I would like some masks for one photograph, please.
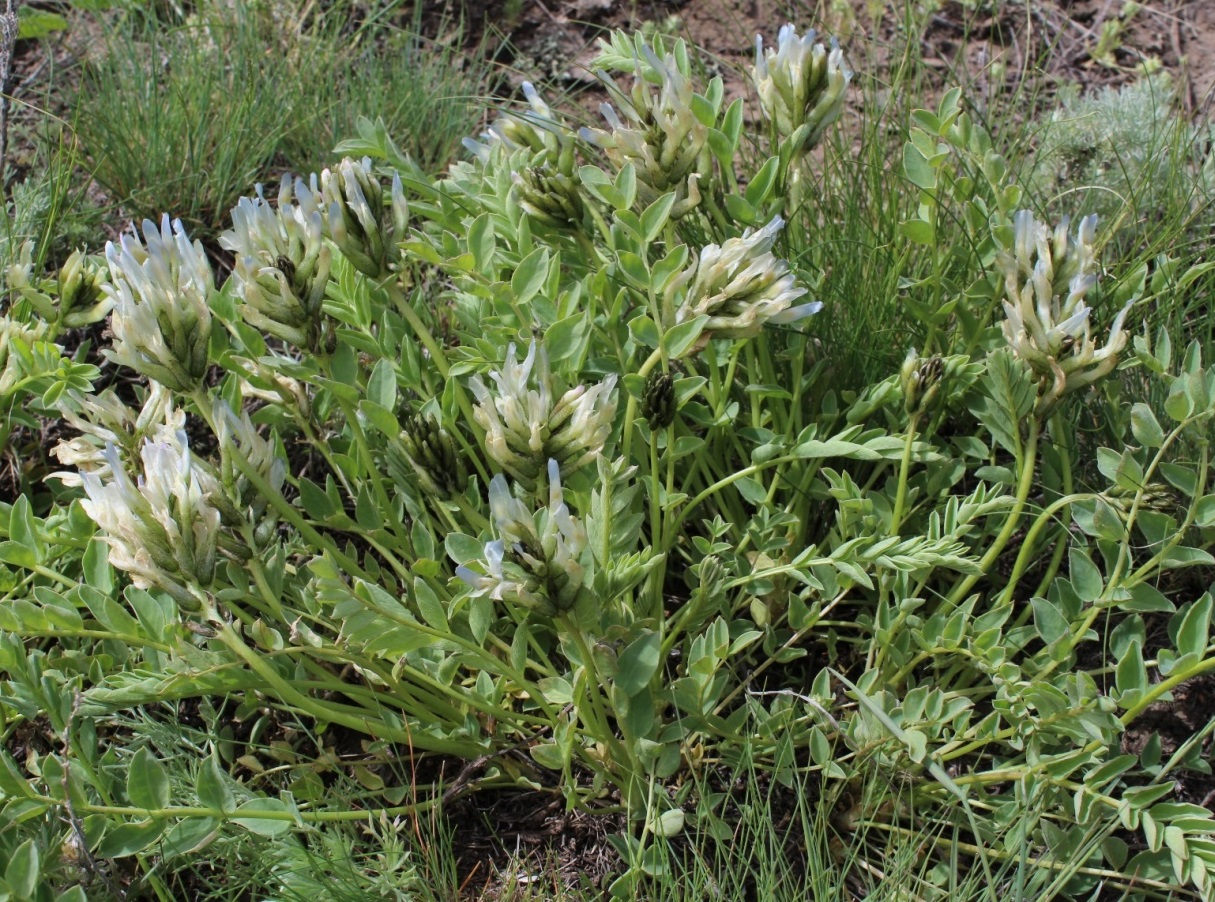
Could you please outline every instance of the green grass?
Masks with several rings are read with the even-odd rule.
[[[79,134],[98,181],[133,219],[158,219],[163,211],[180,218],[193,236],[213,236],[223,227],[231,208],[254,182],[275,180],[283,170],[305,175],[332,162],[334,145],[354,135],[359,116],[383,117],[397,143],[428,171],[437,171],[450,160],[461,137],[475,129],[477,113],[469,102],[485,85],[486,68],[478,53],[464,55],[460,31],[449,31],[446,44],[434,45],[399,24],[400,2],[351,27],[354,5],[338,2],[317,13],[311,4],[292,1],[267,5],[205,1],[185,20],[178,23],[134,9],[107,20],[101,50],[89,60],[76,104]]]

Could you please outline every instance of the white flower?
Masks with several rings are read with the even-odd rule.
[[[552,615],[572,609],[585,585],[585,558],[588,546],[587,533],[582,523],[571,515],[564,501],[560,480],[560,469],[555,459],[548,462],[549,497],[547,508],[533,515],[522,501],[512,495],[504,477],[500,474],[491,481],[489,496],[494,527],[500,538],[485,544],[484,551],[483,575],[463,565],[457,569],[457,576],[473,589],[473,595],[516,603]]]
[[[616,402],[613,395],[616,378],[613,374],[595,386],[577,386],[567,391],[554,403],[552,381],[545,356],[534,341],[525,359],[519,363],[515,357],[515,345],[510,345],[502,370],[489,373],[497,388],[495,394],[475,375],[470,381],[470,387],[478,403],[473,412],[475,420],[486,431],[486,453],[513,478],[528,487],[534,486],[546,461],[553,457],[565,473],[573,472],[593,460],[601,451],[610,433],[616,410]],[[540,367],[535,389],[529,386],[539,353]]]
[[[408,205],[399,175],[394,177],[386,205],[382,186],[373,171],[370,157],[358,161],[345,157],[336,167],[323,170],[319,177],[314,173],[307,184],[300,178],[294,184],[295,198],[303,217],[310,221],[315,211],[320,213],[324,233],[355,268],[369,277],[378,279],[386,276],[396,257],[395,242],[403,239],[409,216]]]
[[[134,454],[144,437],[157,441],[168,441],[185,426],[185,412],[173,405],[171,392],[159,383],[152,382],[150,391],[142,409],[138,413],[129,407],[111,390],[85,395],[71,393],[72,405],[62,406],[62,417],[82,435],[59,443],[53,451],[62,465],[75,467],[77,471],[54,472],[49,478],[57,478],[66,486],[82,486],[81,473],[93,473],[104,479],[111,475],[105,447],[115,445],[126,455]]]
[[[838,118],[842,110],[845,90],[853,74],[845,69],[842,52],[833,41],[830,52],[820,43],[814,43],[817,34],[813,29],[800,39],[793,25],[785,25],[779,31],[777,49],[764,51],[762,36],[756,35],[756,60],[753,70],[753,77],[763,111],[775,124],[780,135],[787,139],[802,127],[806,128],[805,136],[799,140],[798,152],[803,152],[816,145],[827,127]]]
[[[110,563],[130,573],[137,587],[165,589],[182,603],[194,603],[188,584],[209,585],[214,571],[220,528],[220,511],[210,503],[206,482],[192,465],[186,434],[181,431],[161,440],[145,440],[140,455],[142,474],[132,482],[115,445],[108,445],[104,453],[108,464],[108,482],[96,473],[83,473],[82,482],[88,499],[81,503],[85,511],[101,528],[110,547]]]
[[[1053,234],[1026,209],[1015,214],[1012,246],[1000,252],[997,262],[1005,277],[1006,299],[1003,304],[1007,319],[1002,328],[1012,350],[1040,377],[1045,408],[1052,406],[1066,393],[1093,382],[1112,371],[1128,338],[1121,328],[1132,304],[1128,303],[1114,318],[1108,340],[1099,348],[1090,331],[1091,310],[1083,299],[1097,280],[1094,242],[1097,217],[1090,216],[1081,221],[1073,240],[1068,238],[1068,220],[1064,217]]]
[[[676,320],[681,323],[703,315],[710,316],[704,330],[718,338],[743,338],[757,336],[766,323],[786,324],[808,316],[821,309],[821,302],[815,302],[794,307],[792,302],[807,293],[807,289],[796,284],[796,278],[786,263],[771,252],[784,221],[778,216],[760,230],[746,230],[741,238],[730,238],[721,245],[708,245],[701,251],[698,261],[667,286],[669,297],[687,286],[683,302],[676,312]]]
[[[321,324],[321,309],[331,265],[331,251],[323,241],[323,219],[318,208],[308,213],[292,202],[291,183],[284,177],[276,208],[267,203],[259,184],[256,198],[244,197],[232,211],[233,228],[220,236],[220,245],[236,254],[233,275],[234,294],[242,301],[241,312],[250,325],[300,347],[316,350]]]
[[[677,205],[683,214],[699,200],[695,180],[710,173],[707,147],[708,129],[693,112],[694,95],[691,79],[680,68],[672,53],[660,60],[649,47],[643,47],[647,63],[660,81],[656,86],[642,76],[640,63],[630,92],[626,93],[604,70],[596,73],[620,107],[620,115],[608,102],[599,107],[610,128],[606,130],[583,128],[580,133],[583,139],[601,148],[618,170],[631,163],[635,168],[643,202],[648,202],[673,189],[677,191]]]
[[[528,111],[503,113],[480,137],[480,141],[469,138],[464,139],[463,146],[480,162],[487,165],[499,149],[507,154],[524,148],[533,153],[550,153],[556,156],[568,142],[569,130],[539,94],[530,82],[524,81],[521,87],[528,104]]]
[[[111,242],[106,244],[106,256],[112,281],[103,288],[115,305],[110,321],[115,345],[104,354],[116,363],[127,366],[175,391],[188,393],[200,385],[207,370],[211,317],[209,301],[215,290],[212,270],[200,243],[191,244],[179,220],[170,225],[168,214],[164,215],[159,232],[150,220],[142,223],[146,247],[135,233],[123,236],[118,247]]]

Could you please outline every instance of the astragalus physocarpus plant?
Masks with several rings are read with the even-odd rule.
[[[1097,885],[1210,891],[1215,829],[1209,810],[1174,797],[1176,774],[1203,767],[1204,730],[1180,745],[1126,745],[1123,730],[1189,680],[1215,669],[1211,643],[1209,444],[1215,384],[1197,346],[1175,356],[1168,335],[1131,337],[1137,309],[1166,283],[1100,262],[1097,223],[1041,223],[956,91],[917,118],[903,161],[918,210],[903,226],[909,287],[922,296],[901,371],[875,373],[862,391],[835,385],[814,324],[829,261],[817,256],[816,144],[844,111],[851,77],[840,49],[782,28],[775,50],[758,43],[753,79],[760,103],[726,102],[720,78],[699,87],[686,45],[617,34],[602,45],[603,125],[575,130],[528,85],[526,108],[501,116],[441,180],[426,179],[374,124],[346,149],[368,155],[242,200],[219,246],[235,255],[231,275],[219,284],[206,251],[166,218],[108,248],[103,296],[112,302],[110,363],[147,384],[126,394],[66,392],[60,402],[78,434],[60,446],[64,482],[82,487],[74,543],[90,543],[81,581],[40,581],[45,567],[28,561],[33,595],[0,611],[11,638],[54,637],[97,664],[67,666],[52,647],[27,658],[6,638],[7,709],[31,718],[31,697],[57,711],[66,736],[96,732],[116,710],[224,695],[259,726],[291,718],[365,739],[359,769],[394,756],[464,758],[454,793],[527,786],[562,794],[568,807],[627,812],[620,894],[654,868],[653,836],[678,833],[694,809],[699,836],[729,836],[729,826],[688,796],[733,767],[758,768],[784,784],[814,773],[836,829],[923,838],[917,898],[936,898],[962,864],[1038,897],[1089,895]],[[60,813],[98,855],[187,855],[227,822],[271,836],[364,814],[327,806],[306,760],[250,785],[231,778],[217,749],[187,789],[149,747],[131,757],[77,740],[1,771],[6,821]],[[440,804],[451,791],[379,784],[359,806],[403,815]],[[972,255],[937,260],[938,236],[957,224]]]

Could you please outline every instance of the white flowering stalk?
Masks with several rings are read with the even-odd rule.
[[[753,70],[753,78],[762,108],[783,139],[795,138],[795,153],[804,153],[817,144],[827,127],[838,118],[843,108],[845,91],[853,74],[844,67],[843,53],[833,40],[830,52],[820,43],[815,43],[816,33],[813,29],[800,38],[793,25],[785,25],[779,30],[777,50],[764,50],[762,36],[756,35],[756,60]]]
[[[1083,298],[1097,281],[1094,242],[1097,217],[1090,216],[1081,221],[1073,240],[1068,234],[1068,221],[1065,217],[1052,234],[1045,224],[1038,222],[1028,210],[1015,214],[1013,243],[999,254],[997,262],[1004,275],[1006,288],[1004,335],[1013,351],[1040,378],[1040,411],[1050,409],[1067,393],[1102,378],[1115,367],[1128,338],[1121,328],[1130,307],[1130,302],[1115,316],[1106,345],[1099,348],[1091,335],[1089,308]]]
[[[370,158],[363,158],[360,162],[346,157],[335,168],[324,170],[318,178],[314,173],[308,184],[297,178],[294,187],[295,197],[304,218],[310,220],[315,210],[321,214],[324,235],[331,240],[356,269],[374,279],[386,278],[397,255],[393,241],[402,239],[408,226],[409,211],[399,174],[394,177],[386,204],[382,186],[373,172]]]
[[[115,304],[110,323],[115,340],[113,348],[104,352],[108,358],[178,392],[189,393],[199,386],[207,371],[211,318],[209,302],[215,291],[212,269],[199,241],[191,244],[180,220],[171,224],[166,213],[158,231],[152,221],[143,222],[144,245],[135,233],[123,236],[118,246],[107,242],[106,255],[112,281],[103,288]]]
[[[306,215],[299,205],[292,203],[291,182],[284,177],[275,208],[267,202],[259,184],[256,198],[244,197],[232,211],[233,228],[219,236],[220,245],[235,254],[233,277],[234,292],[241,302],[241,313],[250,325],[301,348],[316,352],[322,350],[322,305],[331,267],[331,251],[323,240],[323,219],[319,208]]]
[[[680,215],[691,209],[699,199],[696,180],[711,174],[707,143],[708,129],[693,112],[694,94],[690,77],[683,71],[672,53],[660,60],[647,45],[644,49],[646,61],[660,83],[654,85],[643,76],[640,61],[631,91],[626,93],[604,70],[596,73],[620,106],[620,115],[609,102],[599,108],[610,126],[607,130],[583,128],[580,133],[585,140],[603,149],[609,160],[619,169],[630,163],[635,167],[642,201],[646,203],[671,190],[677,191],[676,208]]]
[[[686,288],[683,301],[676,312],[676,321],[681,323],[703,315],[709,316],[704,332],[720,338],[748,338],[758,335],[765,324],[787,324],[811,315],[821,309],[821,301],[792,307],[793,302],[807,293],[807,289],[796,284],[796,278],[786,263],[771,252],[784,221],[778,216],[760,230],[746,230],[741,238],[729,238],[721,245],[708,245],[700,252],[698,260],[667,286],[666,293],[669,306],[680,289]]]
[[[531,156],[539,154],[555,157],[571,144],[569,129],[541,97],[530,82],[524,81],[521,87],[528,104],[526,111],[504,113],[476,140],[468,137],[463,140],[464,147],[482,164],[489,164],[497,153],[504,152],[507,156],[520,149],[526,149]]]
[[[108,481],[95,473],[84,473],[82,479],[87,498],[81,503],[86,512],[106,534],[110,564],[129,573],[139,588],[159,588],[169,593],[188,610],[197,610],[200,604],[190,586],[208,587],[214,574],[220,531],[220,512],[210,501],[210,493],[192,463],[185,431],[179,431],[160,440],[145,440],[140,454],[142,473],[133,481],[128,475],[116,446],[110,444],[104,452],[109,465]]]
[[[72,405],[63,405],[60,412],[67,423],[82,434],[68,440],[60,441],[53,452],[62,464],[76,469],[50,474],[65,485],[78,487],[83,485],[82,474],[90,473],[105,479],[111,476],[107,447],[116,446],[124,457],[133,456],[145,437],[157,442],[171,441],[175,435],[185,427],[185,411],[173,406],[171,391],[153,381],[149,393],[140,411],[132,410],[109,389],[96,394],[71,393]]]
[[[483,575],[463,565],[457,569],[457,576],[474,590],[472,594],[521,605],[551,617],[572,610],[585,587],[589,555],[587,533],[582,523],[572,516],[563,499],[558,461],[550,460],[547,466],[549,486],[548,507],[533,515],[521,500],[512,495],[504,477],[500,473],[490,482],[489,499],[494,525],[499,538],[486,544],[484,550]]]
[[[473,412],[474,418],[486,432],[486,453],[511,477],[529,489],[534,488],[546,461],[554,458],[564,474],[574,472],[594,459],[602,450],[610,432],[616,411],[616,401],[613,395],[616,379],[614,374],[592,387],[580,385],[570,389],[554,402],[554,391],[545,355],[539,351],[540,367],[535,388],[531,387],[531,378],[538,356],[537,344],[533,342],[526,358],[521,362],[516,361],[514,344],[509,346],[502,370],[489,372],[498,390],[494,393],[475,375],[470,381],[470,387],[478,403]]]

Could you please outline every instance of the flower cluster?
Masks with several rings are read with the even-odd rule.
[[[83,486],[82,474],[89,473],[104,479],[111,476],[107,447],[116,446],[123,456],[134,455],[145,436],[155,442],[171,441],[185,426],[185,411],[173,406],[171,393],[159,383],[152,382],[148,396],[139,412],[131,409],[111,390],[89,395],[72,394],[73,405],[65,405],[62,410],[63,418],[81,434],[69,440],[60,441],[53,452],[62,464],[77,469],[51,474],[66,486]]]
[[[1040,379],[1040,412],[1052,408],[1064,394],[1092,383],[1112,371],[1128,338],[1121,328],[1131,305],[1124,307],[1115,317],[1106,345],[1099,349],[1090,332],[1090,309],[1083,299],[1097,280],[1094,241],[1097,217],[1091,216],[1082,220],[1073,239],[1068,237],[1068,219],[1062,220],[1053,234],[1028,211],[1019,211],[1014,218],[1013,244],[1000,253],[997,262],[1004,275],[1006,292],[1004,334],[1013,351]]]
[[[478,403],[472,414],[486,433],[486,450],[491,459],[516,481],[530,489],[535,487],[547,460],[555,460],[563,473],[574,472],[594,459],[602,450],[611,429],[616,410],[616,401],[613,395],[616,379],[614,374],[592,387],[580,385],[570,389],[554,401],[555,393],[545,357],[534,342],[522,363],[515,359],[515,346],[510,344],[502,370],[489,373],[498,390],[493,393],[478,376],[470,379],[470,387]],[[537,358],[541,360],[535,388],[530,387]]]
[[[647,204],[668,191],[677,191],[676,204],[671,214],[677,218],[695,207],[701,199],[696,180],[709,174],[708,128],[694,113],[694,94],[691,80],[671,53],[660,60],[649,47],[645,47],[646,61],[659,83],[655,85],[645,78],[639,61],[631,91],[626,93],[604,70],[597,73],[620,107],[620,115],[611,104],[605,103],[600,108],[609,125],[607,130],[583,128],[580,133],[583,139],[601,148],[618,170],[631,163],[635,167],[642,201]]]
[[[320,213],[325,237],[329,238],[356,269],[374,279],[386,278],[396,258],[395,240],[399,240],[407,231],[409,211],[399,174],[394,177],[386,204],[383,188],[375,175],[369,157],[358,161],[346,157],[335,168],[324,170],[318,178],[314,173],[307,184],[301,179],[295,180],[294,191],[296,202],[305,221],[310,221],[315,211]]]
[[[504,477],[500,474],[492,480],[489,489],[489,501],[494,525],[499,538],[486,544],[484,550],[483,575],[463,565],[457,569],[457,576],[473,589],[472,595],[489,597],[495,600],[515,603],[549,616],[569,611],[574,607],[585,586],[589,552],[586,530],[582,523],[572,516],[563,498],[559,464],[551,459],[547,466],[549,485],[548,507],[533,515],[524,503],[512,495]]]
[[[841,50],[833,41],[830,52],[820,43],[815,43],[816,33],[813,29],[800,38],[792,25],[785,25],[779,30],[777,50],[764,50],[762,36],[756,36],[756,60],[753,70],[753,78],[762,108],[782,138],[794,138],[796,152],[803,153],[816,145],[827,127],[837,119],[842,111],[845,91],[853,73],[845,69]]]
[[[69,328],[80,328],[99,321],[108,314],[114,301],[103,293],[106,274],[104,263],[77,250],[73,252],[64,263],[54,280],[35,280],[33,273],[33,242],[26,240],[21,246],[14,261],[6,268],[5,274],[9,287],[29,303],[43,320]]]
[[[501,147],[508,154],[524,148],[531,155],[555,156],[572,143],[569,139],[569,130],[541,97],[530,82],[524,81],[521,87],[528,104],[528,111],[519,113],[504,113],[481,136],[480,142],[468,137],[462,142],[472,155],[483,163],[488,163],[496,150]]]
[[[771,252],[783,223],[779,215],[760,230],[746,230],[741,238],[730,238],[721,245],[708,245],[701,251],[698,261],[668,284],[666,291],[669,304],[678,292],[686,288],[683,301],[676,313],[676,322],[684,322],[702,315],[709,316],[704,332],[720,338],[746,338],[758,335],[765,324],[790,323],[817,312],[823,306],[818,301],[794,307],[791,303],[805,294],[808,289],[798,286],[786,263]]]
[[[164,589],[188,610],[196,610],[200,603],[190,589],[190,585],[209,586],[214,573],[221,527],[220,511],[209,501],[215,484],[193,466],[184,430],[144,441],[140,456],[142,472],[134,482],[128,475],[117,447],[110,443],[103,452],[108,465],[108,481],[96,472],[82,473],[82,483],[87,496],[81,506],[103,531],[110,548],[110,563],[130,574],[137,587]]]
[[[190,393],[200,385],[207,370],[211,320],[209,301],[215,292],[213,271],[200,243],[191,243],[180,221],[170,222],[166,213],[159,229],[150,221],[143,222],[144,245],[136,233],[123,236],[118,246],[110,242],[105,246],[111,281],[103,289],[115,305],[110,321],[115,345],[104,353],[112,361],[132,369],[174,391]]]
[[[279,191],[277,208],[267,202],[259,184],[256,198],[244,197],[232,211],[232,228],[219,237],[220,245],[235,254],[232,282],[235,295],[242,301],[241,313],[251,326],[304,349],[320,352],[323,320],[321,310],[331,264],[331,252],[323,240],[324,220],[318,208],[306,215],[300,205],[292,203],[292,185],[285,177]]]

